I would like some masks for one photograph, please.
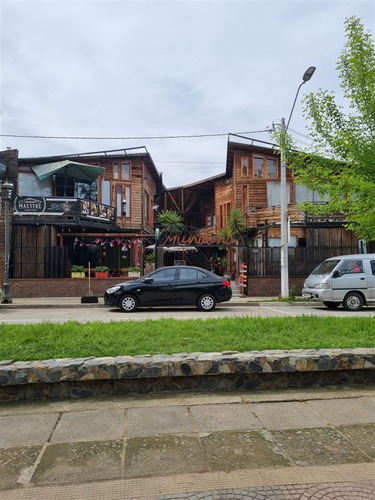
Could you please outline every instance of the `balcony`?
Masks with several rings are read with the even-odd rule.
[[[68,197],[47,197],[19,196],[15,198],[13,218],[14,224],[35,224],[58,225],[76,225],[96,227],[103,227],[114,226],[116,221],[115,212],[115,208],[111,206],[84,199]]]

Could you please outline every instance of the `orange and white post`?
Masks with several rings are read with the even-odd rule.
[[[241,296],[244,297],[245,295],[245,289],[247,285],[247,266],[244,264],[240,264],[240,278]]]

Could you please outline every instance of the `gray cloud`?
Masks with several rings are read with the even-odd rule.
[[[132,136],[198,134],[262,129],[289,113],[301,77],[308,65],[318,66],[314,77],[302,90],[309,91],[325,88],[339,91],[335,65],[344,43],[344,18],[354,14],[360,16],[367,29],[374,31],[374,6],[372,1],[308,1],[178,2],[76,1],[25,2],[9,1],[2,3],[2,134],[82,136]],[[208,139],[113,141],[84,141],[40,140],[2,138],[2,149],[8,146],[18,148],[21,156],[60,154],[146,145],[168,185],[173,186],[223,172],[226,152],[226,137]],[[297,103],[292,123],[293,128],[302,132],[306,131],[300,103]],[[223,165],[210,165],[213,161]]]

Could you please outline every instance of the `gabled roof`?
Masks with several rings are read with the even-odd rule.
[[[226,169],[226,174],[229,178],[233,174],[234,150],[242,150],[246,153],[252,152],[256,152],[264,154],[278,154],[278,146],[272,143],[234,134],[230,134],[228,138],[227,152]],[[237,139],[241,139],[247,142],[241,142]],[[230,140],[232,136],[237,140]]]

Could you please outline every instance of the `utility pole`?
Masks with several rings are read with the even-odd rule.
[[[281,166],[280,179],[281,183],[280,190],[280,199],[281,221],[281,230],[280,253],[281,275],[281,297],[286,299],[289,295],[289,283],[288,260],[288,240],[287,199],[286,165],[286,156],[284,146],[285,136],[287,132],[285,122],[285,118],[281,118]]]

